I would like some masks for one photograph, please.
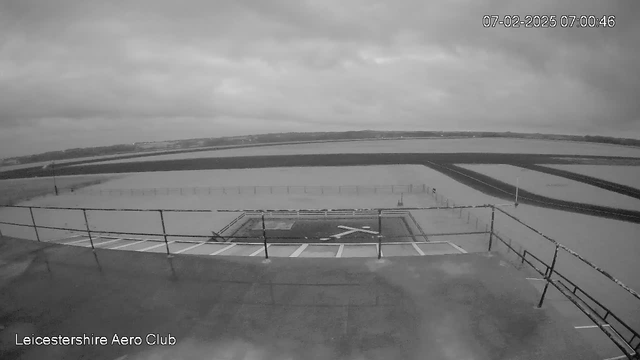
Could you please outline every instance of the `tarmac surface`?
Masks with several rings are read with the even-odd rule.
[[[382,260],[362,258],[335,259],[275,258],[269,262],[253,257],[209,257],[182,254],[168,259],[166,255],[101,249],[94,253],[88,248],[43,243],[0,237],[0,359],[280,359],[351,359],[475,359],[597,359],[592,349],[553,307],[534,308],[540,295],[519,272],[494,253],[387,258]],[[109,345],[61,346],[34,346],[18,345],[27,336],[80,336],[106,337]],[[112,344],[114,335],[141,337],[141,346]],[[176,345],[147,345],[146,341],[172,340]]]

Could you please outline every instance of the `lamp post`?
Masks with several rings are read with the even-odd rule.
[[[519,182],[519,177],[517,177],[516,180],[516,184],[515,201],[515,205],[517,208],[518,204],[518,198]]]

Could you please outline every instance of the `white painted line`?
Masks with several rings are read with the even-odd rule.
[[[585,329],[598,328],[598,326],[596,325],[587,325],[583,326],[576,326],[573,328],[578,329]]]
[[[460,247],[455,244],[454,244],[450,242],[448,242],[450,245],[462,253],[467,253],[467,251],[466,251]]]
[[[289,256],[291,257],[297,257],[307,248],[309,244],[303,244],[295,251]]]
[[[345,245],[346,244],[340,244],[338,251],[336,255],[337,258],[341,258]]]
[[[598,328],[598,326],[596,325],[587,325],[583,326],[577,326],[573,327],[576,329],[585,329]],[[604,327],[609,327],[612,325],[606,324],[605,324],[601,326],[603,326]]]
[[[525,279],[535,281],[545,281],[545,279],[543,278],[532,278],[528,277]]]
[[[259,249],[253,253],[248,256],[255,256],[259,254],[265,250],[264,246],[261,246],[260,249]],[[267,248],[269,248],[271,244],[267,244]]]
[[[135,241],[129,244],[126,244],[112,248],[109,250],[114,250],[119,249],[136,244],[138,244],[142,242],[146,242],[148,240],[137,241],[139,240],[132,240],[130,241]],[[126,240],[130,240],[128,239],[123,239]]]
[[[625,359],[629,358],[625,355],[621,355],[621,356],[614,357],[603,359],[606,360],[616,360]]]
[[[145,251],[160,247],[161,246],[165,245],[165,244],[163,241],[162,243],[145,248],[136,251],[142,252],[146,252]],[[176,241],[171,241],[167,243],[170,244],[171,244]]]
[[[197,244],[186,248],[178,251],[174,252],[175,254],[179,254],[183,252],[187,251],[202,245],[206,243],[207,242],[202,242]]]
[[[208,255],[214,256],[212,255],[217,255],[235,246],[236,246],[236,242],[225,247],[210,254]]]
[[[112,240],[103,242],[101,243],[95,245],[97,246],[103,246],[101,245],[112,243],[123,239],[120,238],[119,238]]]
[[[89,241],[88,237],[87,239],[78,240],[71,242],[65,243],[62,245],[71,245],[79,243],[86,241]]]
[[[421,256],[425,256],[425,254],[417,245],[417,244],[412,242],[412,244],[414,248]]]

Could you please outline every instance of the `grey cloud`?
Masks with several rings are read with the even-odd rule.
[[[78,133],[109,143],[120,142],[108,129],[150,122],[171,137],[177,127],[169,119],[190,118],[203,129],[184,130],[182,136],[199,136],[213,122],[218,122],[218,131],[232,134],[246,130],[243,123],[270,123],[285,132],[297,122],[304,129],[381,126],[412,128],[524,129],[577,128],[598,132],[618,127],[640,137],[640,64],[639,24],[640,3],[627,1],[505,1],[501,0],[428,2],[413,0],[391,2],[356,0],[306,1],[283,0],[185,1],[135,0],[120,4],[83,0],[5,0],[0,3],[0,127],[9,140],[29,132],[41,133],[42,119],[62,119],[78,126]],[[614,29],[485,29],[480,25],[484,14],[616,14],[618,23]],[[140,130],[129,126],[132,136],[148,136]],[[91,129],[98,127],[108,136],[91,135]]]

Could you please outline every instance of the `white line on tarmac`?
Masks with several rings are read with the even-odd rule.
[[[139,240],[130,240],[134,242],[127,244],[126,244],[109,249],[111,250],[115,250],[119,249],[136,244],[143,243],[141,242],[145,242],[148,240],[137,241]],[[129,239],[125,239],[123,240],[127,240]]]
[[[466,253],[468,252],[457,245],[453,243],[449,242],[450,245],[462,253]]]
[[[291,257],[297,257],[307,248],[309,244],[303,244],[295,251],[289,256]]]
[[[165,245],[165,243],[162,243],[155,245],[145,248],[138,250],[138,251],[142,252],[146,252],[145,251],[160,247],[161,246]],[[168,244],[171,244],[176,241],[170,241],[172,242],[168,242]]]
[[[532,278],[528,277],[525,279],[530,280],[544,281],[546,279],[542,278]]]
[[[210,254],[211,256],[220,254],[229,249],[237,245],[234,243],[227,246]]]
[[[345,246],[345,244],[340,244],[338,251],[336,255],[337,258],[341,258],[342,256],[343,251]]]
[[[175,252],[175,254],[179,254],[186,251],[193,249],[202,245],[206,243],[207,242],[202,242],[197,244],[186,248]]]
[[[265,250],[266,249],[262,246],[261,245],[260,249],[259,249],[248,256],[255,256],[259,254]],[[267,244],[267,248],[269,248],[271,244]]]
[[[605,359],[603,360],[617,360],[629,358],[625,355],[620,355],[622,356],[613,357]]]
[[[412,242],[412,244],[414,248],[420,255],[421,256],[425,256],[425,254],[417,245],[417,244]]]
[[[585,329],[598,328],[598,326],[596,325],[587,325],[583,326],[577,326],[573,327],[576,329]],[[612,325],[606,324],[605,324],[601,326],[603,326],[604,327],[609,327]]]
[[[112,243],[123,239],[119,238],[117,239],[116,239],[108,241],[103,242],[95,245],[96,246],[103,246],[101,245]]]

